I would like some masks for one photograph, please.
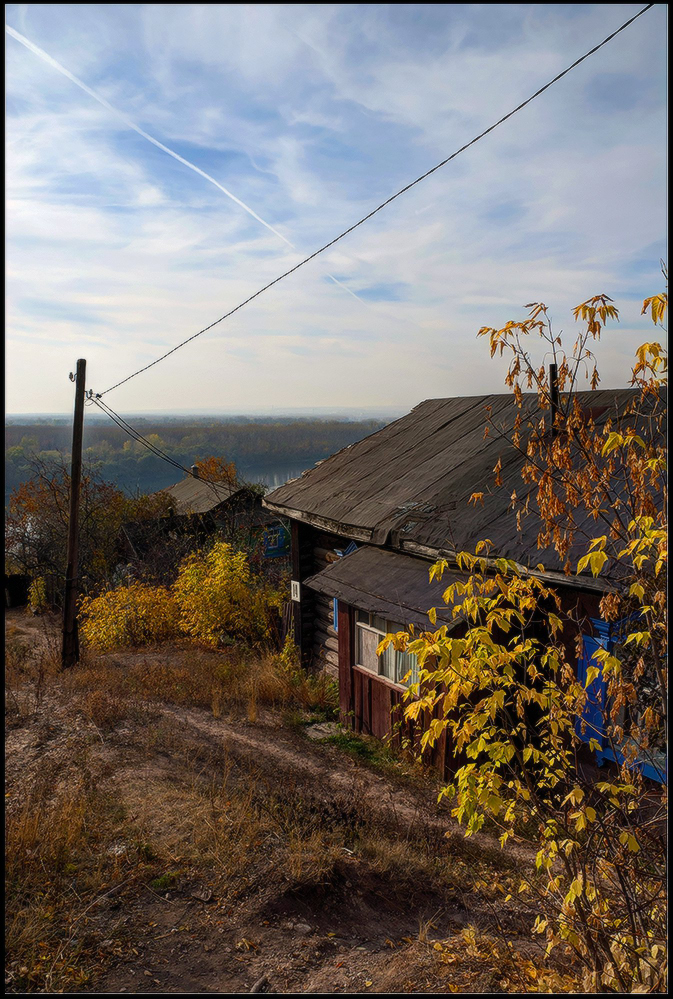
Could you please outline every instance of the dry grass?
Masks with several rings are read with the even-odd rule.
[[[113,958],[132,967],[149,905],[169,905],[168,896],[189,898],[189,885],[203,885],[217,900],[218,912],[254,914],[259,923],[297,903],[309,908],[314,923],[352,928],[354,898],[362,935],[380,933],[380,918],[409,920],[409,913],[478,902],[477,884],[503,874],[462,839],[447,839],[437,826],[397,815],[394,794],[388,807],[366,792],[373,780],[387,781],[390,775],[361,780],[356,767],[350,786],[315,785],[310,775],[288,777],[215,737],[208,738],[210,720],[202,729],[175,721],[185,712],[162,712],[161,703],[254,719],[259,706],[279,709],[277,719],[292,708],[329,716],[335,706],[333,686],[324,678],[307,676],[283,655],[217,651],[184,642],[139,653],[96,657],[54,680],[54,657],[48,645],[11,649],[9,710],[17,725],[16,737],[33,731],[32,711],[51,720],[57,704],[65,731],[61,749],[40,749],[31,773],[19,773],[8,810],[6,840],[7,985],[11,992],[75,992],[98,988]],[[456,982],[487,991],[499,983],[511,991],[534,991],[535,964],[517,968],[529,988],[517,987],[514,964],[488,935],[462,939],[460,947],[426,922],[415,939],[405,937],[408,952],[391,954],[391,991],[415,991],[425,972],[440,991],[457,991]],[[412,983],[410,969],[415,960],[418,974]],[[119,899],[121,910],[113,910],[110,899]]]
[[[60,658],[60,645],[50,619],[42,618],[37,640],[23,629],[11,626],[7,629],[5,645],[5,686],[7,707],[16,720],[25,719],[39,708],[48,679],[57,675],[61,667]]]
[[[83,709],[95,720],[95,714],[106,720],[117,715],[120,721],[123,702],[134,704],[155,701],[189,707],[209,709],[216,718],[233,709],[245,711],[251,723],[256,720],[258,706],[273,708],[297,707],[311,711],[322,712],[325,717],[334,717],[338,704],[338,694],[334,682],[324,674],[310,675],[292,663],[287,663],[281,654],[270,652],[256,652],[246,649],[219,651],[186,641],[158,647],[152,651],[124,657],[123,661],[114,655],[100,656],[77,666],[67,678],[72,694],[97,692],[100,700],[87,703]]]
[[[18,807],[8,810],[6,818],[6,864],[5,868],[6,918],[6,951],[8,959],[8,983],[11,991],[61,991],[80,990],[91,980],[99,964],[96,954],[95,943],[83,918],[100,894],[122,879],[118,859],[105,852],[116,816],[113,803],[82,781],[72,777],[60,787],[34,787]]]

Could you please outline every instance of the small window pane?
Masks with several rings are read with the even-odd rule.
[[[392,646],[389,646],[383,653],[380,658],[381,666],[381,674],[393,682],[395,682],[395,651]],[[381,641],[384,636],[380,635]]]
[[[371,626],[384,634],[387,632],[387,628],[385,619],[376,615],[372,615]]]
[[[369,613],[361,610],[357,610],[357,621],[369,625]]]
[[[380,640],[380,636],[369,630],[357,627],[356,631],[357,639],[357,661],[358,665],[362,666],[378,674],[379,670],[379,662],[375,652]]]
[[[400,651],[396,653],[396,667],[397,675],[396,679],[398,683],[403,683],[407,686],[418,682],[418,667],[416,655],[406,652]],[[408,673],[408,678],[404,680]]]

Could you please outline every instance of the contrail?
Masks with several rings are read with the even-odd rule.
[[[63,75],[118,118],[128,127],[152,144],[212,184],[293,250],[297,250],[296,246],[280,232],[260,216],[251,208],[209,174],[171,149],[149,134],[82,81],[46,52],[12,27],[6,25],[5,29],[8,34]],[[362,299],[342,282],[329,273],[327,276],[337,285],[363,304],[369,307],[369,303]]]

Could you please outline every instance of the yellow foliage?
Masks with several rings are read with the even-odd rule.
[[[539,519],[538,547],[564,560],[567,575],[575,568],[609,578],[612,591],[600,600],[603,620],[623,623],[609,647],[597,650],[581,684],[567,642],[579,623],[551,586],[497,554],[488,540],[477,542],[474,552],[455,552],[452,567],[463,573],[442,595],[463,629],[402,635],[402,648],[418,657],[419,679],[405,695],[404,716],[413,722],[426,710],[436,714],[421,737],[421,748],[433,744],[445,731],[458,759],[456,769],[440,797],[452,801],[451,813],[471,836],[487,821],[498,829],[501,843],[526,838],[536,848],[534,877],[521,888],[539,914],[532,931],[545,936],[548,955],[556,946],[575,955],[587,970],[583,983],[588,991],[638,992],[666,990],[665,921],[666,858],[662,834],[667,813],[665,793],[645,782],[665,744],[667,711],[666,602],[667,537],[663,390],[666,384],[667,353],[659,343],[644,343],[637,352],[631,383],[639,388],[624,414],[598,425],[576,400],[577,375],[594,356],[586,346],[618,312],[605,294],[578,305],[574,316],[587,324],[568,357],[547,319],[546,306],[533,303],[528,320],[478,332],[490,338],[491,355],[511,349],[513,359],[506,379],[520,408],[517,378],[536,388],[542,411],[553,403],[545,369],[536,370],[520,335],[537,333],[559,360],[554,423],[520,420],[510,442],[529,457],[521,476],[533,491]],[[587,748],[612,753],[612,782],[599,782],[577,765]],[[577,530],[580,512],[601,521],[605,534],[589,540]],[[646,300],[643,309],[660,325],[668,299],[662,295]],[[429,581],[441,578],[449,563],[445,558],[430,568]],[[512,507],[526,517],[529,500],[512,493]],[[380,650],[401,638],[387,635]],[[498,486],[502,464],[500,458],[494,470]],[[434,627],[437,614],[434,608],[427,612]]]
[[[139,583],[132,583],[106,592],[95,598],[85,598],[81,603],[81,634],[84,643],[91,648],[101,652],[128,645],[141,645],[168,639],[179,633],[179,608],[169,589],[162,587],[155,587]]]
[[[282,606],[283,594],[253,577],[247,557],[243,552],[237,551],[227,542],[218,541],[208,550],[192,554],[183,563],[173,589],[174,595],[180,610],[181,627],[188,634],[216,647],[225,638],[260,641],[268,636],[270,615],[273,609]]]
[[[41,613],[47,609],[47,601],[45,581],[43,577],[39,577],[31,581],[29,589],[29,609],[35,613]]]

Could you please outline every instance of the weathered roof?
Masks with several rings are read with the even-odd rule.
[[[331,597],[335,597],[354,607],[374,613],[404,626],[411,623],[426,630],[434,630],[441,624],[453,624],[458,623],[442,600],[442,594],[450,584],[460,577],[455,573],[445,572],[441,581],[429,582],[430,561],[368,546],[364,546],[334,562],[320,572],[304,581],[304,586]],[[432,606],[437,608],[437,625],[433,626],[426,613]]]
[[[439,551],[473,550],[478,540],[491,539],[495,552],[534,567],[541,559],[537,547],[537,518],[523,518],[521,531],[510,508],[512,491],[523,495],[526,488],[521,478],[522,456],[494,431],[484,438],[488,407],[494,425],[510,431],[517,411],[509,394],[427,400],[383,429],[342,450],[269,494],[264,503],[273,511],[358,540],[423,554]],[[625,389],[578,393],[580,404],[591,411],[598,425],[622,412],[637,390]],[[539,411],[537,394],[525,394],[522,414],[534,417]],[[546,568],[561,569],[556,554],[549,550],[543,554]],[[494,467],[500,457],[503,487],[494,486]],[[468,504],[473,492],[484,492],[483,504]]]
[[[160,491],[161,493],[168,494],[175,503],[175,512],[180,515],[208,513],[241,491],[241,486],[237,485],[233,486],[223,482],[213,483],[190,475],[172,486]]]

